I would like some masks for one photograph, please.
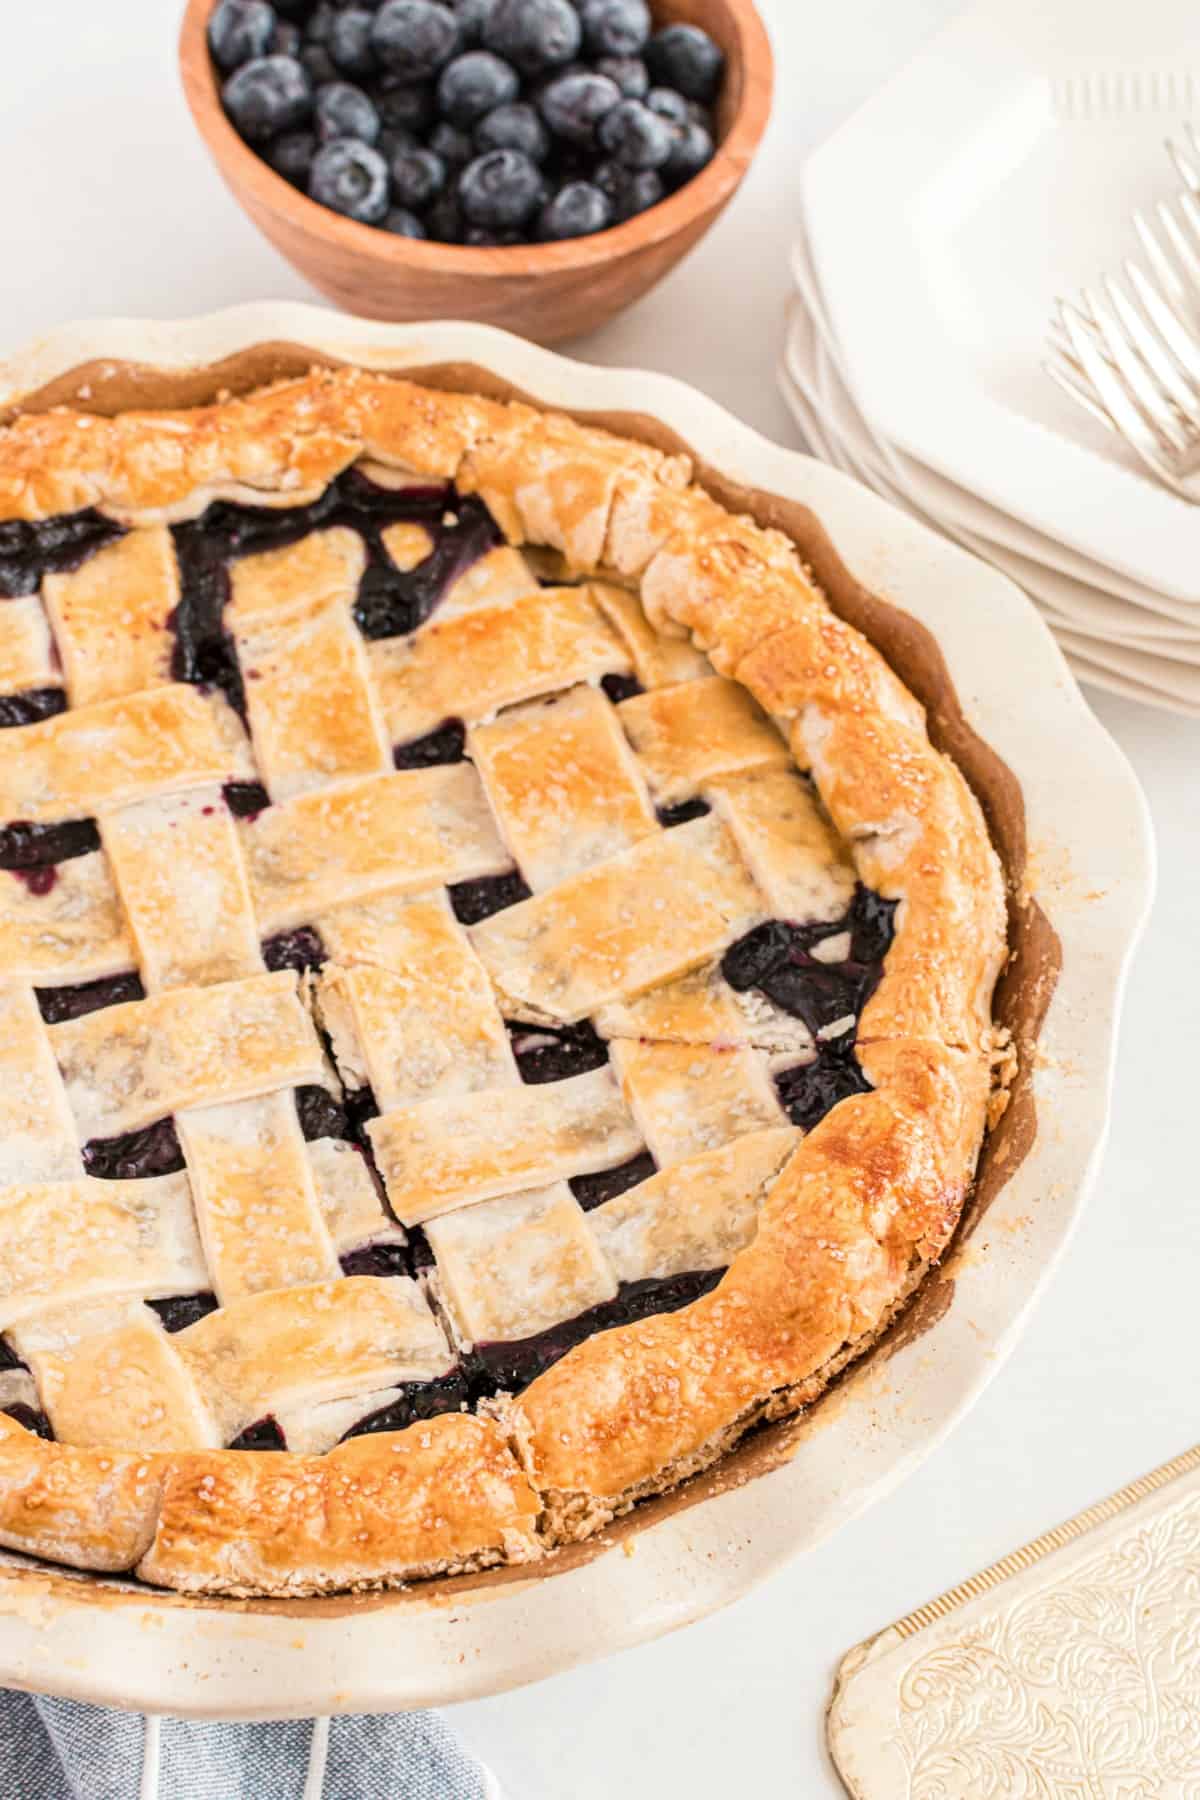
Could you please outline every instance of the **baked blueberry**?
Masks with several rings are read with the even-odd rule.
[[[474,146],[478,153],[507,148],[517,150],[539,163],[544,161],[550,150],[550,137],[535,107],[525,102],[496,107],[480,120],[474,130]]]
[[[402,151],[391,161],[392,198],[398,207],[413,212],[422,212],[444,189],[447,177],[446,165],[436,153],[428,148],[418,147]]]
[[[470,135],[443,120],[434,128],[428,139],[429,148],[436,153],[450,169],[460,170],[476,157],[476,150]]]
[[[266,161],[279,174],[296,185],[307,186],[312,162],[317,149],[316,135],[309,131],[299,131],[284,134],[268,143],[263,152]]]
[[[498,0],[483,30],[483,41],[486,47],[513,64],[528,76],[571,62],[580,51],[582,40],[580,16],[567,0]]]
[[[583,0],[580,9],[585,44],[592,56],[635,56],[640,54],[650,37],[652,22],[649,9],[644,0]]]
[[[702,126],[690,122],[676,130],[670,154],[662,172],[665,180],[675,185],[680,185],[692,179],[710,162],[714,153],[714,144],[709,132]]]
[[[309,181],[309,193],[314,200],[356,221],[371,224],[380,222],[389,208],[389,180],[387,164],[377,149],[351,138],[337,138],[324,145],[314,158]]]
[[[620,165],[636,171],[661,168],[668,161],[672,146],[672,131],[668,122],[641,102],[633,100],[623,100],[604,115],[597,129],[599,143]]]
[[[323,85],[317,90],[314,107],[314,116],[318,138],[323,144],[335,138],[353,138],[367,144],[376,144],[382,128],[379,115],[373,103],[362,89],[344,80]]]
[[[708,103],[715,98],[722,77],[724,58],[722,51],[702,29],[688,24],[672,24],[654,34],[645,50],[646,60],[655,83],[676,89],[689,99]]]
[[[542,211],[538,223],[538,236],[545,241],[558,241],[581,237],[602,231],[611,223],[611,205],[605,194],[593,184],[583,181],[572,181],[563,186]]]
[[[375,17],[370,38],[371,49],[384,66],[410,80],[420,80],[436,74],[455,54],[459,46],[459,26],[454,12],[439,0],[385,0]]]
[[[493,231],[511,230],[524,224],[543,201],[543,176],[533,160],[516,150],[500,149],[476,158],[463,171],[458,184],[458,201],[467,223]]]
[[[386,82],[374,90],[373,96],[385,128],[402,129],[418,137],[422,136],[434,126],[437,120],[436,87],[431,83],[410,83]]]
[[[424,223],[412,212],[402,207],[389,210],[382,222],[383,229],[393,234],[413,239],[424,239],[428,236]]]
[[[614,81],[623,98],[645,99],[650,90],[650,78],[644,62],[640,57],[604,57],[597,59],[594,67],[596,73],[603,75]]]
[[[342,73],[357,78],[368,76],[376,69],[376,63],[370,42],[374,14],[362,6],[351,6],[337,13],[325,41],[325,47],[331,59]]]
[[[686,125],[689,121],[689,103],[684,96],[673,89],[665,87],[653,87],[646,96],[646,105],[653,111],[673,124]]]
[[[596,142],[596,128],[603,119],[622,103],[619,89],[608,77],[590,72],[563,75],[542,88],[539,103],[542,115],[554,135],[574,144],[589,146]]]
[[[245,63],[231,76],[222,89],[223,105],[239,134],[249,142],[256,143],[306,124],[312,110],[312,89],[308,74],[298,60],[284,56],[268,55]]]
[[[660,175],[652,170],[634,171],[611,159],[596,165],[592,179],[609,200],[612,211],[612,224],[621,223],[657,204],[663,197],[665,191]]]
[[[496,0],[452,0],[460,31],[460,40],[465,47],[476,46],[481,42],[485,26],[496,4]]]
[[[444,67],[438,82],[438,101],[443,117],[460,128],[469,128],[492,109],[516,101],[520,85],[515,69],[489,50],[473,50],[457,57]]]
[[[305,44],[300,53],[299,60],[307,72],[314,87],[327,84],[339,79],[340,73],[325,47],[320,44]]]
[[[267,56],[275,47],[276,15],[268,0],[220,0],[211,17],[208,28],[208,44],[214,59],[222,70],[230,72],[249,60]]]

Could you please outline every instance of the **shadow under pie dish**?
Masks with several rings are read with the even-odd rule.
[[[876,1337],[950,1240],[982,1142],[997,1050],[991,992],[1005,952],[1005,888],[978,804],[955,765],[930,744],[921,706],[873,648],[825,606],[786,537],[729,512],[693,481],[686,460],[520,405],[346,369],[320,372],[187,412],[24,416],[0,434],[0,718],[4,1069],[0,1087],[1,1542],[54,1560],[214,1594],[311,1593],[538,1558],[717,1459],[756,1421],[797,1410]]]

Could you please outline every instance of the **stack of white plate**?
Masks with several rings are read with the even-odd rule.
[[[1056,294],[1073,294],[1137,249],[1129,219],[1178,187],[1162,144],[1200,111],[1200,39],[1193,0],[1140,0],[1137,7],[1096,7],[1092,0],[980,0],[817,153],[806,170],[801,231],[791,259],[795,286],[781,371],[784,392],[812,449],[1012,575],[1035,600],[1080,679],[1154,705],[1200,717],[1200,511],[1153,484],[1117,439],[1074,409],[1041,369],[1046,330]]]

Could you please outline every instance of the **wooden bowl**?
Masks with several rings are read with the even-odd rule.
[[[596,328],[651,288],[696,244],[736,192],[755,153],[770,114],[774,67],[767,35],[752,0],[653,0],[656,23],[685,21],[701,25],[723,47],[728,65],[717,112],[717,154],[702,173],[657,206],[614,229],[565,243],[494,248],[473,248],[404,239],[342,217],[311,200],[272,170],[236,133],[221,108],[218,81],[206,44],[206,25],[217,0],[188,0],[180,37],[181,78],[194,119],[228,187],[248,215],[295,268],[338,305],[359,316],[394,321],[463,318],[500,326],[547,345]]]

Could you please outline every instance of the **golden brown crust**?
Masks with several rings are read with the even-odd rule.
[[[536,1556],[537,1499],[495,1423],[486,1419],[450,1413],[399,1432],[360,1437],[322,1456],[227,1451],[195,1452],[165,1459],[162,1505],[153,1539],[136,1571],[147,1580],[191,1592],[300,1594],[392,1585],[414,1578]]]
[[[36,519],[90,505],[145,524],[195,515],[216,495],[294,505],[361,458],[481,494],[511,541],[551,547],[573,571],[639,578],[645,616],[658,631],[706,651],[716,671],[746,686],[786,736],[852,853],[860,879],[900,905],[883,979],[860,1019],[859,1061],[874,1091],[842,1101],[797,1147],[760,1204],[756,1232],[713,1292],[688,1307],[587,1339],[499,1412],[505,1423],[452,1414],[398,1433],[355,1439],[324,1457],[202,1451],[143,1459],[45,1445],[0,1416],[0,1541],[93,1568],[137,1567],[146,1579],[198,1591],[306,1593],[535,1556],[544,1542],[585,1535],[641,1494],[669,1486],[722,1451],[754,1418],[807,1403],[846,1360],[872,1341],[947,1242],[966,1195],[984,1129],[992,1057],[991,990],[1005,950],[1003,880],[977,803],[957,769],[929,743],[921,707],[869,643],[830,611],[785,536],[730,513],[690,480],[686,462],[557,416],[345,369],[326,371],[194,411],[99,418],[62,412],[21,419],[0,434],[0,519]]]

